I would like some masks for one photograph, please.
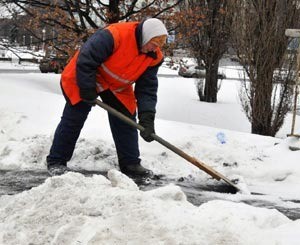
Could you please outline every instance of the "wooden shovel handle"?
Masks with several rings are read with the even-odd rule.
[[[222,179],[223,180],[237,189],[236,185],[223,175],[219,173],[212,168],[200,161],[193,157],[192,157],[183,151],[165,140],[157,135],[153,133],[151,135],[153,139],[161,144],[170,150],[177,154],[191,163],[211,176],[215,179],[218,180]],[[146,129],[131,119],[108,105],[97,99],[96,104],[107,111],[111,114],[117,117],[129,125],[139,130],[139,131],[143,131]]]

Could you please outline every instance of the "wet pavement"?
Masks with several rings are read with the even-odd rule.
[[[0,73],[15,73],[13,74],[18,73],[18,74],[21,73],[41,73],[39,69],[10,69],[0,68]]]
[[[201,205],[201,204],[211,200],[222,199],[222,195],[218,195],[221,193],[229,193],[234,194],[235,192],[232,187],[224,183],[219,182],[215,184],[205,185],[200,185],[193,180],[187,178],[169,179],[162,176],[158,176],[152,180],[143,180],[136,181],[141,190],[149,190],[167,185],[168,184],[173,183],[181,187],[187,197],[188,201],[197,206]],[[0,170],[0,195],[13,195],[40,185],[49,177],[49,174],[45,171],[28,170],[22,171]],[[300,200],[284,200],[288,203],[298,204],[299,208],[285,208],[289,205],[280,205],[267,199],[264,199],[264,195],[255,193],[247,198],[239,201],[256,207],[262,207],[272,209],[277,209],[288,217],[293,220],[300,219]],[[86,176],[90,176],[94,174],[99,174],[106,175],[102,172],[88,171],[79,171]],[[259,199],[255,197],[259,195]],[[223,195],[225,200],[226,200],[225,195]]]
[[[20,171],[0,170],[0,196],[5,194],[10,195],[16,194],[26,190],[28,190],[41,184],[44,183],[45,179],[49,177],[49,174],[45,171],[34,171],[32,170]]]

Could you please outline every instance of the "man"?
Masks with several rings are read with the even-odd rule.
[[[47,160],[47,167],[50,175],[60,175],[68,171],[67,163],[72,157],[76,142],[86,119],[97,97],[101,97],[102,101],[134,120],[138,111],[139,124],[146,128],[140,134],[147,143],[153,140],[151,136],[154,132],[155,106],[156,108],[158,82],[157,75],[158,69],[164,59],[160,48],[165,44],[168,33],[163,23],[154,17],[141,22],[116,23],[95,32],[69,62],[62,73],[61,80],[61,86],[66,102],[61,120],[55,132],[54,139]],[[143,167],[140,163],[141,162],[138,143],[138,131],[114,116],[109,115],[109,122],[117,153],[120,171],[131,177],[140,176],[146,177],[152,174],[150,170]],[[134,90],[131,84],[135,83]]]

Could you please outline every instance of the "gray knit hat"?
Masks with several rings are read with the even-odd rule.
[[[160,19],[152,18],[148,18],[150,19],[145,20],[143,24],[142,31],[142,46],[146,44],[148,42],[154,37],[165,35],[168,35],[167,29],[166,28],[162,21],[158,20]]]

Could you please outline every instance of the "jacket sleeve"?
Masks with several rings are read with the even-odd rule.
[[[137,101],[138,113],[147,112],[156,112],[157,95],[158,85],[158,81],[157,74],[160,63],[159,65],[152,67],[148,67],[146,71],[142,74],[135,84],[135,96]]]
[[[80,51],[76,66],[76,73],[77,83],[80,88],[96,88],[96,75],[98,66],[106,60],[113,53],[114,45],[114,40],[112,34],[107,30],[101,29],[94,33],[87,41],[82,47]]]

